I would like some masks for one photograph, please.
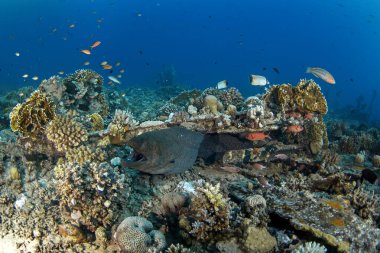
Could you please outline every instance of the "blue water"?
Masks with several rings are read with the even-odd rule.
[[[264,90],[248,85],[248,74],[258,74],[266,76],[271,83],[296,83],[301,78],[314,78],[305,72],[307,66],[323,67],[333,74],[337,83],[333,86],[318,80],[328,100],[332,112],[349,104],[355,108],[357,96],[362,95],[367,103],[371,98],[372,92],[379,89],[380,29],[380,1],[376,0],[267,0],[263,1],[251,0],[238,1],[234,0],[157,0],[153,1],[99,0],[1,0],[0,5],[0,90],[9,90],[28,85],[38,86],[40,80],[63,71],[69,73],[84,67],[82,62],[91,61],[89,67],[106,76],[108,72],[100,68],[99,63],[105,60],[113,64],[119,60],[126,71],[122,79],[122,88],[133,86],[155,86],[155,80],[163,65],[171,65],[175,67],[178,83],[191,87],[206,88],[225,78],[247,96]],[[98,39],[103,43],[94,49],[92,55],[85,55],[79,50],[87,48]],[[380,99],[376,96],[371,119],[380,118]],[[39,82],[21,78],[23,74],[40,76]],[[273,67],[277,68],[281,73],[274,73]],[[14,52],[21,52],[17,58]],[[69,28],[72,23],[75,27]]]

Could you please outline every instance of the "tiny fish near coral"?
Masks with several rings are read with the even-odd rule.
[[[271,139],[269,135],[264,133],[265,132],[250,132],[252,133],[248,133],[244,135],[244,138],[248,140],[253,141],[265,140],[267,138]]]
[[[287,126],[286,131],[292,133],[298,133],[303,131],[305,129],[302,126],[298,125],[289,125],[291,126]]]

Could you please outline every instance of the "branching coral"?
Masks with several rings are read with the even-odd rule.
[[[125,218],[118,227],[114,236],[118,245],[123,253],[137,253],[158,252],[161,250],[163,250],[166,245],[165,237],[161,232],[157,230],[153,230],[153,226],[151,222],[144,218],[137,216]]]
[[[81,146],[70,149],[66,152],[66,157],[67,161],[72,163],[76,162],[80,165],[84,164],[86,161],[93,162],[101,162],[105,161],[106,157],[106,154],[102,149],[98,148],[92,148],[89,146],[81,145]]]
[[[206,183],[204,187],[197,187],[196,192],[197,193],[192,199],[189,208],[183,208],[180,213],[180,227],[198,239],[207,240],[213,237],[213,236],[217,232],[228,230],[230,222],[229,218],[230,210],[228,199],[224,197],[220,191],[220,185],[218,184],[214,186],[208,183]]]
[[[372,221],[379,215],[378,211],[380,210],[379,203],[380,205],[380,199],[376,196],[374,192],[370,193],[368,193],[364,190],[363,186],[361,186],[356,189],[353,193],[351,199],[351,203],[358,215],[365,219]]]
[[[120,192],[126,182],[125,175],[121,173],[115,168],[105,162],[100,164],[92,163],[86,163],[81,166],[76,163],[67,163],[59,165],[61,170],[64,169],[64,174],[58,180],[57,192],[60,198],[60,210],[62,218],[65,222],[74,221],[84,226],[89,230],[93,232],[100,226],[109,226],[114,221],[118,208],[118,204],[122,199]],[[128,194],[128,190],[124,190],[122,194]]]
[[[83,127],[82,124],[78,123],[74,118],[75,115],[74,112],[69,112],[67,115],[63,116],[60,115],[56,116],[54,120],[50,122],[46,129],[46,134],[48,139],[54,143],[58,151],[66,151],[72,148],[79,146],[82,142],[86,141],[88,137],[87,132]]]
[[[15,132],[19,132],[23,135],[29,137],[35,137],[44,130],[44,128],[48,122],[54,119],[55,115],[55,106],[51,100],[46,94],[39,91],[34,91],[31,95],[25,102],[21,104],[17,104],[13,109],[10,114],[10,123],[11,129]]]
[[[117,143],[123,140],[125,132],[134,128],[137,126],[138,122],[135,121],[132,114],[128,111],[119,110],[117,109],[111,123],[109,124],[107,129],[109,133],[111,141],[111,143]]]

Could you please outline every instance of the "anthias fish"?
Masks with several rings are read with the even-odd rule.
[[[83,49],[82,51],[81,49],[81,52],[87,55],[90,55],[91,53],[91,51],[87,49]]]
[[[90,47],[92,49],[100,45],[101,43],[101,41],[97,41],[93,43]]]
[[[335,84],[335,80],[333,76],[326,70],[318,67],[308,67],[306,71],[306,73],[310,73],[314,75],[315,77],[320,78],[326,82],[330,84]]]

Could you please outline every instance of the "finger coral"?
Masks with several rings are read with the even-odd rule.
[[[80,165],[84,164],[86,161],[93,162],[101,162],[105,161],[106,157],[106,154],[102,149],[98,148],[92,148],[89,146],[81,145],[81,146],[70,149],[66,152],[66,157],[67,161],[72,163],[76,162]]]
[[[189,208],[183,208],[180,213],[180,227],[198,239],[205,240],[212,238],[215,233],[228,229],[229,227],[230,219],[229,221],[230,207],[227,198],[223,196],[220,190],[220,185],[218,184],[214,186],[208,183],[206,183],[204,187],[199,187],[195,190],[197,194],[192,198]]]
[[[56,118],[50,122],[46,129],[46,134],[48,139],[54,143],[58,151],[66,151],[72,148],[79,146],[82,142],[86,141],[88,137],[87,132],[79,122],[75,121],[73,112],[69,112],[68,114],[64,116],[60,115],[56,116]]]
[[[31,137],[35,137],[44,130],[44,128],[48,122],[54,119],[55,115],[55,106],[50,98],[46,94],[39,91],[34,91],[28,99],[24,103],[16,105],[11,112],[9,116],[11,129],[15,132],[20,132],[24,136]]]
[[[137,216],[125,218],[118,227],[114,236],[118,245],[123,253],[137,253],[156,252],[160,252],[166,246],[166,242],[165,237],[161,232],[157,230],[153,230],[153,226],[151,222],[144,218]]]

